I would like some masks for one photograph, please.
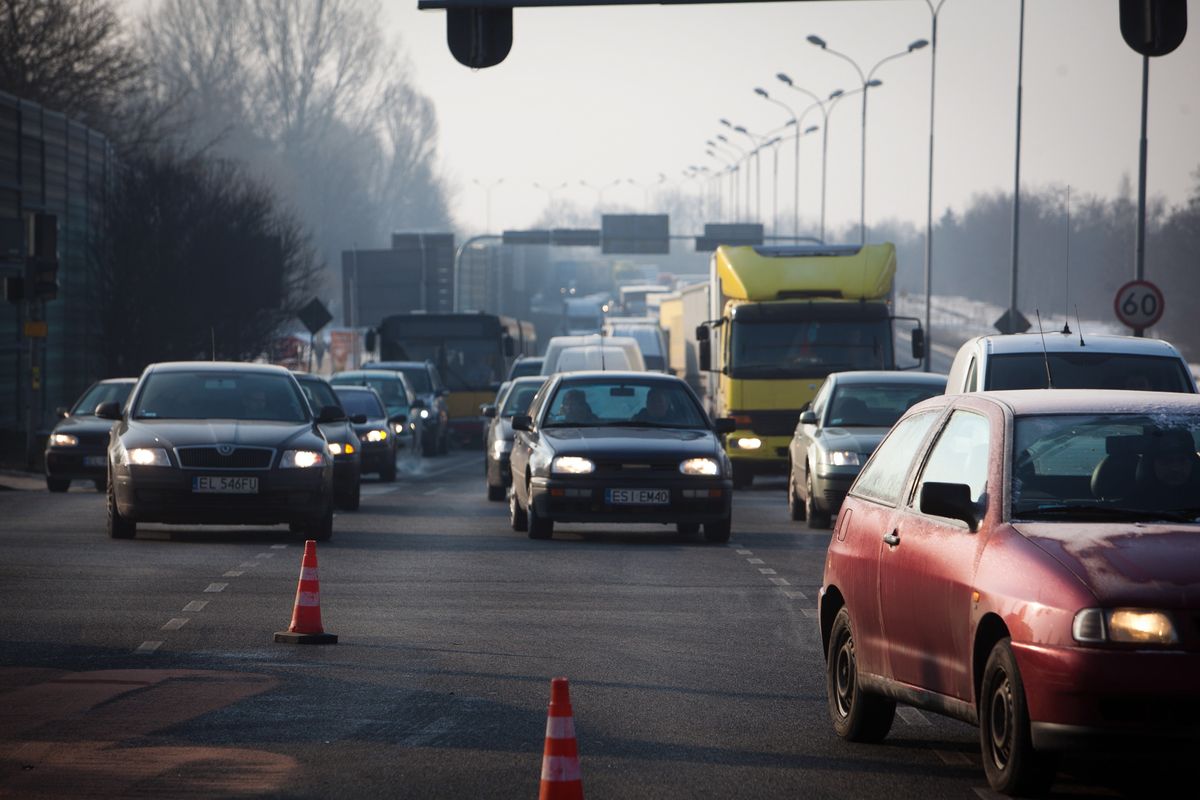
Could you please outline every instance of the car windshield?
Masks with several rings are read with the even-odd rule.
[[[593,380],[561,382],[550,402],[542,427],[589,427],[614,426],[681,428],[707,428],[707,421],[702,411],[682,383],[662,382],[655,383],[623,380]]]
[[[542,363],[542,359],[522,359],[515,362],[510,371],[509,379],[511,380],[519,377],[532,376],[540,374]]]
[[[128,382],[119,382],[117,383],[98,383],[93,385],[84,393],[71,410],[71,415],[92,415],[99,404],[110,402],[116,402],[123,406],[134,385]]]
[[[989,363],[986,390],[1047,388],[1047,366],[1055,388],[1125,389],[1176,392],[1192,392],[1181,359],[1171,357],[1095,352],[1083,353],[1038,352],[1032,353],[993,355]]]
[[[1200,516],[1200,458],[1197,454],[1197,440],[1200,436],[1200,414],[1152,414],[1052,415],[1021,417],[1015,421],[1012,479],[1012,517],[1028,519],[1192,520]]]
[[[307,399],[314,415],[318,415],[323,407],[328,406],[339,407],[341,404],[332,389],[323,381],[307,379],[308,380],[297,380]]]
[[[944,386],[926,384],[880,383],[847,383],[838,385],[831,398],[825,425],[843,427],[891,427],[907,409],[919,402],[944,392]]]
[[[523,414],[527,412],[531,402],[537,392],[541,388],[541,384],[535,383],[516,385],[508,393],[500,413],[501,417],[511,417],[517,414]]]
[[[371,392],[352,390],[341,390],[335,389],[343,408],[348,416],[364,415],[369,419],[379,419],[385,416],[384,410],[377,396]]]
[[[419,394],[426,394],[432,392],[432,384],[428,370],[424,365],[417,365],[415,366],[407,366],[399,369],[407,379],[413,391]]]
[[[247,372],[185,371],[151,372],[140,391],[132,416],[137,419],[219,419],[304,422],[310,418],[306,402],[289,376]]]
[[[732,378],[782,378],[821,377],[836,371],[882,369],[888,367],[891,357],[890,323],[886,320],[804,320],[763,322],[738,320],[733,323],[729,370]]]
[[[367,386],[376,390],[383,401],[389,415],[408,413],[409,401],[403,382],[395,376],[349,373],[351,374],[335,375],[330,381],[335,385],[352,385]]]

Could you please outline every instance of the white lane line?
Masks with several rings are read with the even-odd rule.
[[[931,722],[917,709],[907,706],[901,706],[897,705],[896,713],[907,723],[916,726],[930,726]]]
[[[288,545],[284,544],[273,544],[275,545],[271,545],[271,549],[286,549]]]
[[[819,613],[817,609],[813,608],[804,608],[800,610],[805,617],[815,619],[819,617]]]
[[[178,630],[188,623],[189,619],[187,618],[173,618],[169,620],[162,626],[161,630]]]
[[[243,569],[248,568],[252,568],[257,566],[257,561],[246,561],[238,565],[238,567]]]
[[[209,601],[200,600],[189,602],[182,610],[185,612],[199,612],[207,605]]]
[[[207,593],[218,592],[223,591],[228,585],[228,583],[210,583],[208,587],[203,591]]]
[[[769,568],[759,568],[759,572],[764,575],[772,575],[776,574],[776,570]]]
[[[245,573],[240,570],[231,570],[223,573],[222,577],[239,577]]]
[[[750,564],[763,564],[766,562],[760,558],[746,558],[747,562]]]
[[[158,649],[163,643],[162,641],[145,641],[135,649],[134,653],[140,653],[147,654],[152,653]]]
[[[753,551],[746,549],[740,549],[735,552],[739,555],[752,555]]]
[[[790,590],[792,591],[785,590],[784,593],[789,599],[808,600],[807,595],[801,591],[797,590]]]
[[[274,557],[275,553],[266,552],[255,555],[257,559],[268,559]]]
[[[380,496],[396,492],[402,487],[398,484],[393,484],[389,485],[379,485],[363,486],[360,490],[362,496],[371,497]]]
[[[440,494],[442,490],[441,486],[433,489],[422,492],[422,495],[426,496],[430,496]]]
[[[767,579],[772,583],[777,586],[791,586],[790,582],[783,578],[775,577],[771,577]]]

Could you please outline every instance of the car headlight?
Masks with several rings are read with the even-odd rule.
[[[551,466],[551,472],[559,474],[586,474],[591,473],[595,470],[595,465],[590,459],[572,456],[558,456],[553,459]]]
[[[430,415],[429,409],[420,409],[419,415],[421,419],[428,419]]]
[[[720,465],[714,459],[708,458],[692,458],[681,462],[679,468],[680,472],[686,475],[707,476],[716,476],[720,474]]]
[[[393,433],[396,435],[404,435],[406,428],[406,423],[393,423],[392,426]]]
[[[126,465],[169,467],[170,461],[165,448],[134,448],[129,450],[123,449],[121,462]]]
[[[325,458],[323,454],[317,451],[305,450],[290,450],[285,451],[280,461],[280,468],[306,468],[322,466],[325,462]]]
[[[388,435],[388,431],[381,429],[372,429],[361,436],[363,441],[375,443],[385,441]]]
[[[834,466],[856,466],[860,465],[860,454],[854,451],[829,451],[824,454],[824,463]]]
[[[511,452],[512,448],[512,442],[503,440],[497,440],[492,443],[492,458],[499,459]]]
[[[760,439],[756,437],[743,437],[735,440],[735,445],[741,449],[754,450],[760,448],[762,443]]]
[[[62,447],[74,447],[78,445],[78,438],[74,435],[58,433],[53,433],[50,439],[51,446]]]
[[[1104,609],[1090,608],[1079,611],[1075,616],[1072,628],[1073,638],[1082,643],[1101,643],[1108,642],[1126,644],[1169,645],[1179,643],[1179,637],[1172,619],[1167,613],[1161,611],[1130,608]]]
[[[350,443],[329,442],[327,448],[330,454],[334,456],[354,454],[355,450],[354,446]]]

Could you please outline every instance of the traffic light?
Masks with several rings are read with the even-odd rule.
[[[32,299],[47,301],[56,299],[58,291],[58,277],[57,218],[54,214],[38,214],[33,216],[32,247],[30,262],[32,277]]]

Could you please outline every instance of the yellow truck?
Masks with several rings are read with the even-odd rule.
[[[707,285],[708,317],[694,328],[703,395],[712,417],[734,417],[738,428],[726,438],[726,448],[734,467],[734,486],[747,487],[757,474],[787,473],[790,442],[801,411],[810,403],[829,373],[856,370],[888,370],[919,367],[924,354],[924,333],[917,319],[892,315],[893,279],[897,265],[894,245],[885,243],[859,246],[721,246],[713,253]],[[912,363],[897,365],[895,340],[908,340]],[[897,337],[896,322],[909,326],[909,330]]]

